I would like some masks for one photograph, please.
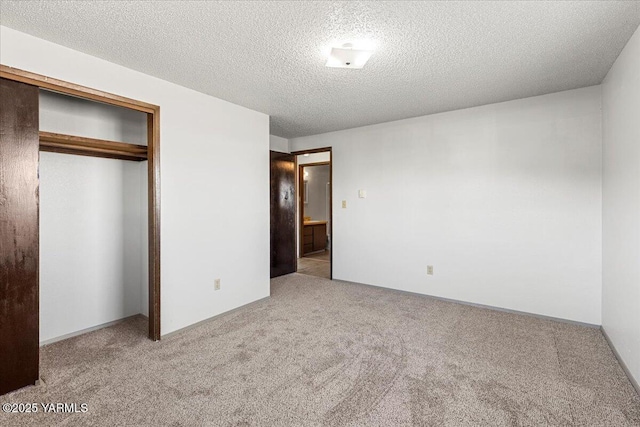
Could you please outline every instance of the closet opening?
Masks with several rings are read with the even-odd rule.
[[[37,143],[40,152],[34,177],[37,186],[36,203],[39,219],[34,225],[36,240],[28,252],[37,254],[32,268],[39,279],[28,284],[25,291],[40,298],[40,303],[9,320],[16,328],[27,319],[39,318],[39,329],[20,340],[44,344],[94,329],[133,315],[148,316],[148,337],[153,340],[160,340],[160,217],[159,106],[11,67],[0,65],[1,79],[33,87],[37,93],[33,108],[37,110]],[[5,141],[18,146],[20,141]]]
[[[147,180],[147,118],[146,113],[41,89],[39,93],[39,125],[40,147],[39,166],[40,294],[40,345],[45,345],[108,326],[127,319],[140,326],[148,321]]]
[[[39,344],[59,340],[103,326],[136,313],[148,313],[148,338],[160,340],[160,217],[159,106],[14,68],[0,64],[0,167],[2,174],[0,182],[0,300],[3,310],[0,326],[0,348],[9,348],[9,352],[0,352],[0,395],[37,382],[39,377]]]

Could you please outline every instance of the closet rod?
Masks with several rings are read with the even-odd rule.
[[[41,151],[81,155],[97,157],[111,158],[125,160],[140,161],[147,160],[147,146],[96,139],[55,133],[39,131],[39,136],[40,142],[39,146]]]

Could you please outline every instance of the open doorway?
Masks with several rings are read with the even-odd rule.
[[[297,209],[297,273],[304,274],[330,279],[332,278],[332,175],[331,152],[330,148],[296,153],[298,198]]]

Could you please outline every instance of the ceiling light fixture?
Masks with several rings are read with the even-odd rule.
[[[372,50],[364,49],[354,49],[352,43],[346,43],[337,49],[336,47],[332,48],[325,66],[333,68],[341,68],[362,69],[371,56],[373,52]]]

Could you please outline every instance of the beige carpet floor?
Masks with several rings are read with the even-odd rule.
[[[599,330],[521,315],[483,309],[392,291],[296,274],[273,279],[271,298],[219,317],[203,325],[154,343],[144,337],[145,321],[139,318],[42,348],[42,384],[0,397],[1,402],[88,403],[87,413],[0,414],[1,426],[93,426],[234,426],[384,426],[405,425],[428,426],[623,426],[640,425],[640,399],[621,369]]]

